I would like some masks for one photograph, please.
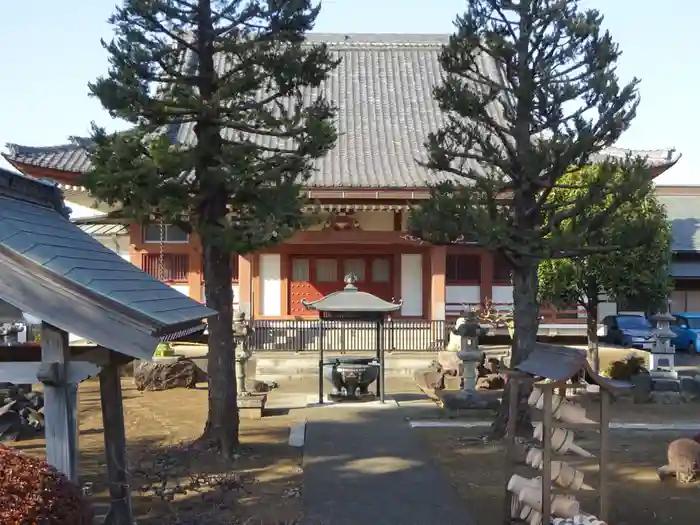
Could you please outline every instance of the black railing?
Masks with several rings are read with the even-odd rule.
[[[250,344],[253,351],[289,351],[294,352],[317,351],[322,337],[324,350],[332,352],[370,352],[376,350],[377,336],[377,326],[375,322],[355,320],[284,320],[255,320],[252,324],[254,329]],[[383,326],[382,334],[385,351],[435,351],[444,349],[449,339],[449,332],[454,328],[454,321],[434,320],[387,320]]]

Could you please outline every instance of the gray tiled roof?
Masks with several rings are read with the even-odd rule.
[[[341,65],[327,79],[321,89],[338,108],[337,123],[339,138],[336,147],[317,163],[317,170],[307,185],[318,187],[398,187],[417,188],[440,177],[420,166],[416,159],[425,159],[423,145],[429,132],[437,130],[444,121],[444,117],[432,95],[433,88],[440,81],[442,73],[439,63],[439,55],[442,45],[447,42],[448,35],[357,34],[312,34],[309,40],[326,42],[334,54],[342,60]],[[74,172],[83,172],[90,168],[83,139],[69,145],[39,148],[8,144],[10,161]],[[640,152],[653,165],[668,165],[675,161],[671,150]],[[184,124],[174,134],[179,143],[192,143],[194,139],[193,124]],[[486,74],[497,76],[498,72],[491,60],[484,58],[481,67]],[[616,157],[626,154],[628,150],[615,148],[606,153]],[[309,101],[317,94],[317,90],[310,90],[305,95]],[[219,57],[218,68],[226,69],[224,57]]]
[[[8,160],[35,166],[55,169],[63,171],[78,173],[82,173],[88,170],[90,166],[90,162],[86,153],[86,148],[90,143],[89,139],[75,139],[73,143],[55,146],[43,147],[36,147],[13,144],[7,144],[8,154]]]
[[[700,195],[662,195],[657,198],[665,205],[668,218],[671,224],[672,232],[672,250],[676,252],[687,252],[689,251],[700,252]]]

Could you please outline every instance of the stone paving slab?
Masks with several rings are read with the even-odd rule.
[[[306,439],[304,449],[304,493],[305,515],[301,525],[356,525],[360,523],[373,523],[383,525],[475,525],[463,502],[436,464],[429,461],[417,438],[410,428],[401,409],[347,407],[341,410],[311,409],[307,412]]]

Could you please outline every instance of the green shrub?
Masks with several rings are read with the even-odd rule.
[[[170,357],[174,355],[174,351],[170,343],[160,343],[157,347],[154,353],[154,357]]]
[[[632,377],[641,373],[647,373],[648,371],[645,366],[645,361],[643,357],[630,355],[625,358],[626,359],[614,361],[603,371],[602,375],[614,380],[629,381]]]

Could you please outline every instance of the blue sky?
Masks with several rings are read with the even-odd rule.
[[[65,143],[68,136],[87,134],[91,120],[112,129],[119,128],[102,109],[96,100],[88,98],[86,84],[107,69],[106,55],[99,44],[100,38],[110,38],[110,28],[105,21],[113,10],[115,0],[34,0],[30,2],[0,2],[0,65],[2,72],[0,86],[0,149],[8,142],[30,145],[52,145]],[[600,9],[606,17],[606,24],[624,51],[619,70],[623,80],[640,76],[642,100],[636,121],[618,144],[624,148],[657,148],[674,147],[683,154],[681,162],[657,180],[663,184],[699,184],[695,169],[700,160],[700,149],[695,143],[700,115],[695,95],[700,81],[695,45],[700,4],[686,0],[668,0],[664,2],[641,2],[634,0],[584,0],[583,5]],[[315,31],[325,32],[410,33],[446,33],[451,31],[453,17],[467,5],[464,0],[325,0]]]

